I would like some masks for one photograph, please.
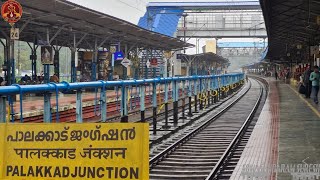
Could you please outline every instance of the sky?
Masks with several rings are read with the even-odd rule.
[[[146,10],[146,6],[147,2],[150,2],[150,0],[68,0],[70,1],[95,10],[105,13],[133,23],[137,24],[139,20],[139,18],[143,16]],[[162,0],[157,0],[160,1]]]
[[[138,23],[140,17],[143,16],[146,11],[146,6],[148,2],[201,2],[205,1],[214,2],[219,1],[219,2],[223,1],[226,2],[245,1],[243,0],[67,0],[76,3],[89,8],[92,9],[105,13],[136,24]],[[259,1],[257,0],[244,0],[247,1]]]
[[[130,22],[134,24],[138,23],[140,17],[142,17],[146,11],[146,6],[148,2],[184,2],[193,1],[191,2],[201,1],[203,2],[204,0],[67,0],[72,2],[95,10]],[[254,41],[251,39],[222,39],[221,41]],[[199,42],[200,46],[199,50],[202,52],[202,46],[204,46],[207,39],[201,39]],[[187,49],[187,54],[195,54],[196,50],[195,48]],[[195,45],[196,44],[196,40],[192,38],[188,42]],[[231,2],[237,1],[244,1],[242,0],[223,0]],[[221,0],[205,0],[210,2],[219,1],[221,2]],[[256,0],[248,0],[251,1],[258,1]]]

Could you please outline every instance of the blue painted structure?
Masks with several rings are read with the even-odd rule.
[[[225,9],[228,10],[233,9],[237,10],[246,9],[260,9],[260,4],[258,0],[244,0],[246,1],[239,0],[235,0],[228,2],[221,0],[214,2],[151,2],[147,4],[147,12],[140,19],[137,26],[163,34],[173,37],[177,29],[179,20],[185,10],[202,10],[200,9],[221,10]]]
[[[138,25],[143,28],[157,32],[166,35],[173,37],[175,32],[176,32],[179,20],[182,16],[183,10],[178,9],[174,10],[167,10],[155,9],[152,11],[147,11],[144,16],[140,18]]]
[[[264,48],[269,44],[262,42],[218,42],[217,45],[218,48]]]
[[[168,100],[169,92],[172,92],[173,102],[175,105],[180,100],[186,98],[186,94],[190,99],[192,95],[206,94],[213,90],[233,85],[244,79],[244,74],[240,73],[233,74],[218,75],[204,76],[175,77],[167,78],[161,78],[138,80],[112,81],[100,81],[88,82],[70,83],[64,82],[56,84],[52,83],[36,85],[16,85],[0,87],[0,111],[1,117],[0,122],[5,122],[8,120],[6,116],[7,110],[7,100],[10,96],[18,94],[20,95],[20,122],[23,123],[23,94],[28,93],[43,93],[44,98],[50,102],[50,94],[55,91],[57,108],[58,110],[58,100],[59,92],[65,92],[76,91],[76,123],[83,123],[82,108],[82,93],[84,89],[91,88],[100,89],[100,105],[101,121],[106,123],[107,117],[107,98],[106,91],[107,87],[120,87],[121,91],[121,109],[120,109],[122,118],[128,116],[128,109],[129,105],[128,100],[128,93],[130,89],[132,93],[132,87],[136,87],[140,92],[136,91],[136,97],[139,96],[140,100],[140,111],[145,112],[145,93],[146,87],[152,87],[152,103],[153,111],[156,112],[158,106],[157,101],[157,87],[164,85],[165,87],[165,104],[169,104]],[[48,123],[52,122],[51,103],[45,103],[44,112],[44,122]],[[154,128],[154,134],[156,131],[156,113],[154,113],[153,120]],[[59,111],[56,111],[56,122],[59,122]],[[169,90],[168,85],[172,84],[173,89]],[[11,122],[14,122],[14,117],[11,115]],[[179,95],[179,91],[183,92],[182,96]]]

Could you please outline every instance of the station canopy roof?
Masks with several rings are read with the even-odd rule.
[[[80,42],[77,48],[92,49],[96,38],[98,39],[97,45],[107,45],[111,43],[115,43],[120,42],[129,46],[135,46],[143,48],[149,48],[163,50],[168,50],[181,49],[185,47],[192,47],[193,45],[182,41],[176,38],[171,37],[154,32],[141,28],[136,25],[109,15],[89,9],[85,7],[75,4],[65,0],[19,0],[18,2],[22,5],[23,13],[21,20],[14,26],[21,29],[20,40],[30,42],[34,42],[35,33],[37,35],[38,40],[47,41],[47,29],[49,29],[50,36],[49,39],[53,37],[58,32],[57,36],[52,40],[51,45],[72,46],[74,38],[73,34],[76,33],[76,42]],[[1,21],[0,24],[2,33],[0,33],[0,38],[5,38],[9,34],[10,26],[6,21]],[[0,5],[4,4],[2,1]]]
[[[188,61],[193,61],[191,60],[197,59],[207,61],[212,61],[222,64],[228,64],[229,62],[229,60],[223,57],[211,52],[207,52],[207,53],[196,54],[192,55],[184,55],[184,59]]]
[[[297,45],[302,45],[303,47],[307,47],[311,45],[318,45],[320,41],[319,24],[317,24],[317,18],[320,18],[320,0],[260,0],[260,2],[263,12],[267,29],[269,46],[267,57],[274,60],[280,60],[284,61],[288,53],[296,53],[297,49]],[[305,52],[308,52],[307,48]]]

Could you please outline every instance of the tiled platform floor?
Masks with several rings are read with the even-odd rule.
[[[257,166],[265,170],[269,170],[277,166],[286,165],[293,167],[295,164],[296,168],[291,171],[293,172],[280,172],[274,171],[274,173],[253,173],[258,177],[266,179],[290,180],[296,178],[298,169],[297,166],[303,164],[320,164],[320,113],[318,105],[313,104],[311,100],[307,100],[297,92],[295,87],[273,79],[267,78],[270,86],[270,90],[268,98],[253,132],[236,168],[233,173],[231,179],[254,179],[251,177],[245,176],[245,167]],[[307,173],[301,174],[300,172],[301,177],[306,177],[313,174]],[[318,168],[318,176],[320,171]]]

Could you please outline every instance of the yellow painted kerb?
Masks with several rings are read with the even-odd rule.
[[[311,110],[320,118],[320,113],[314,106],[313,107],[311,103],[306,100],[303,96],[298,93],[300,92],[298,92],[293,88],[289,85],[288,85],[290,89],[294,91],[300,98],[300,99],[304,101]]]

